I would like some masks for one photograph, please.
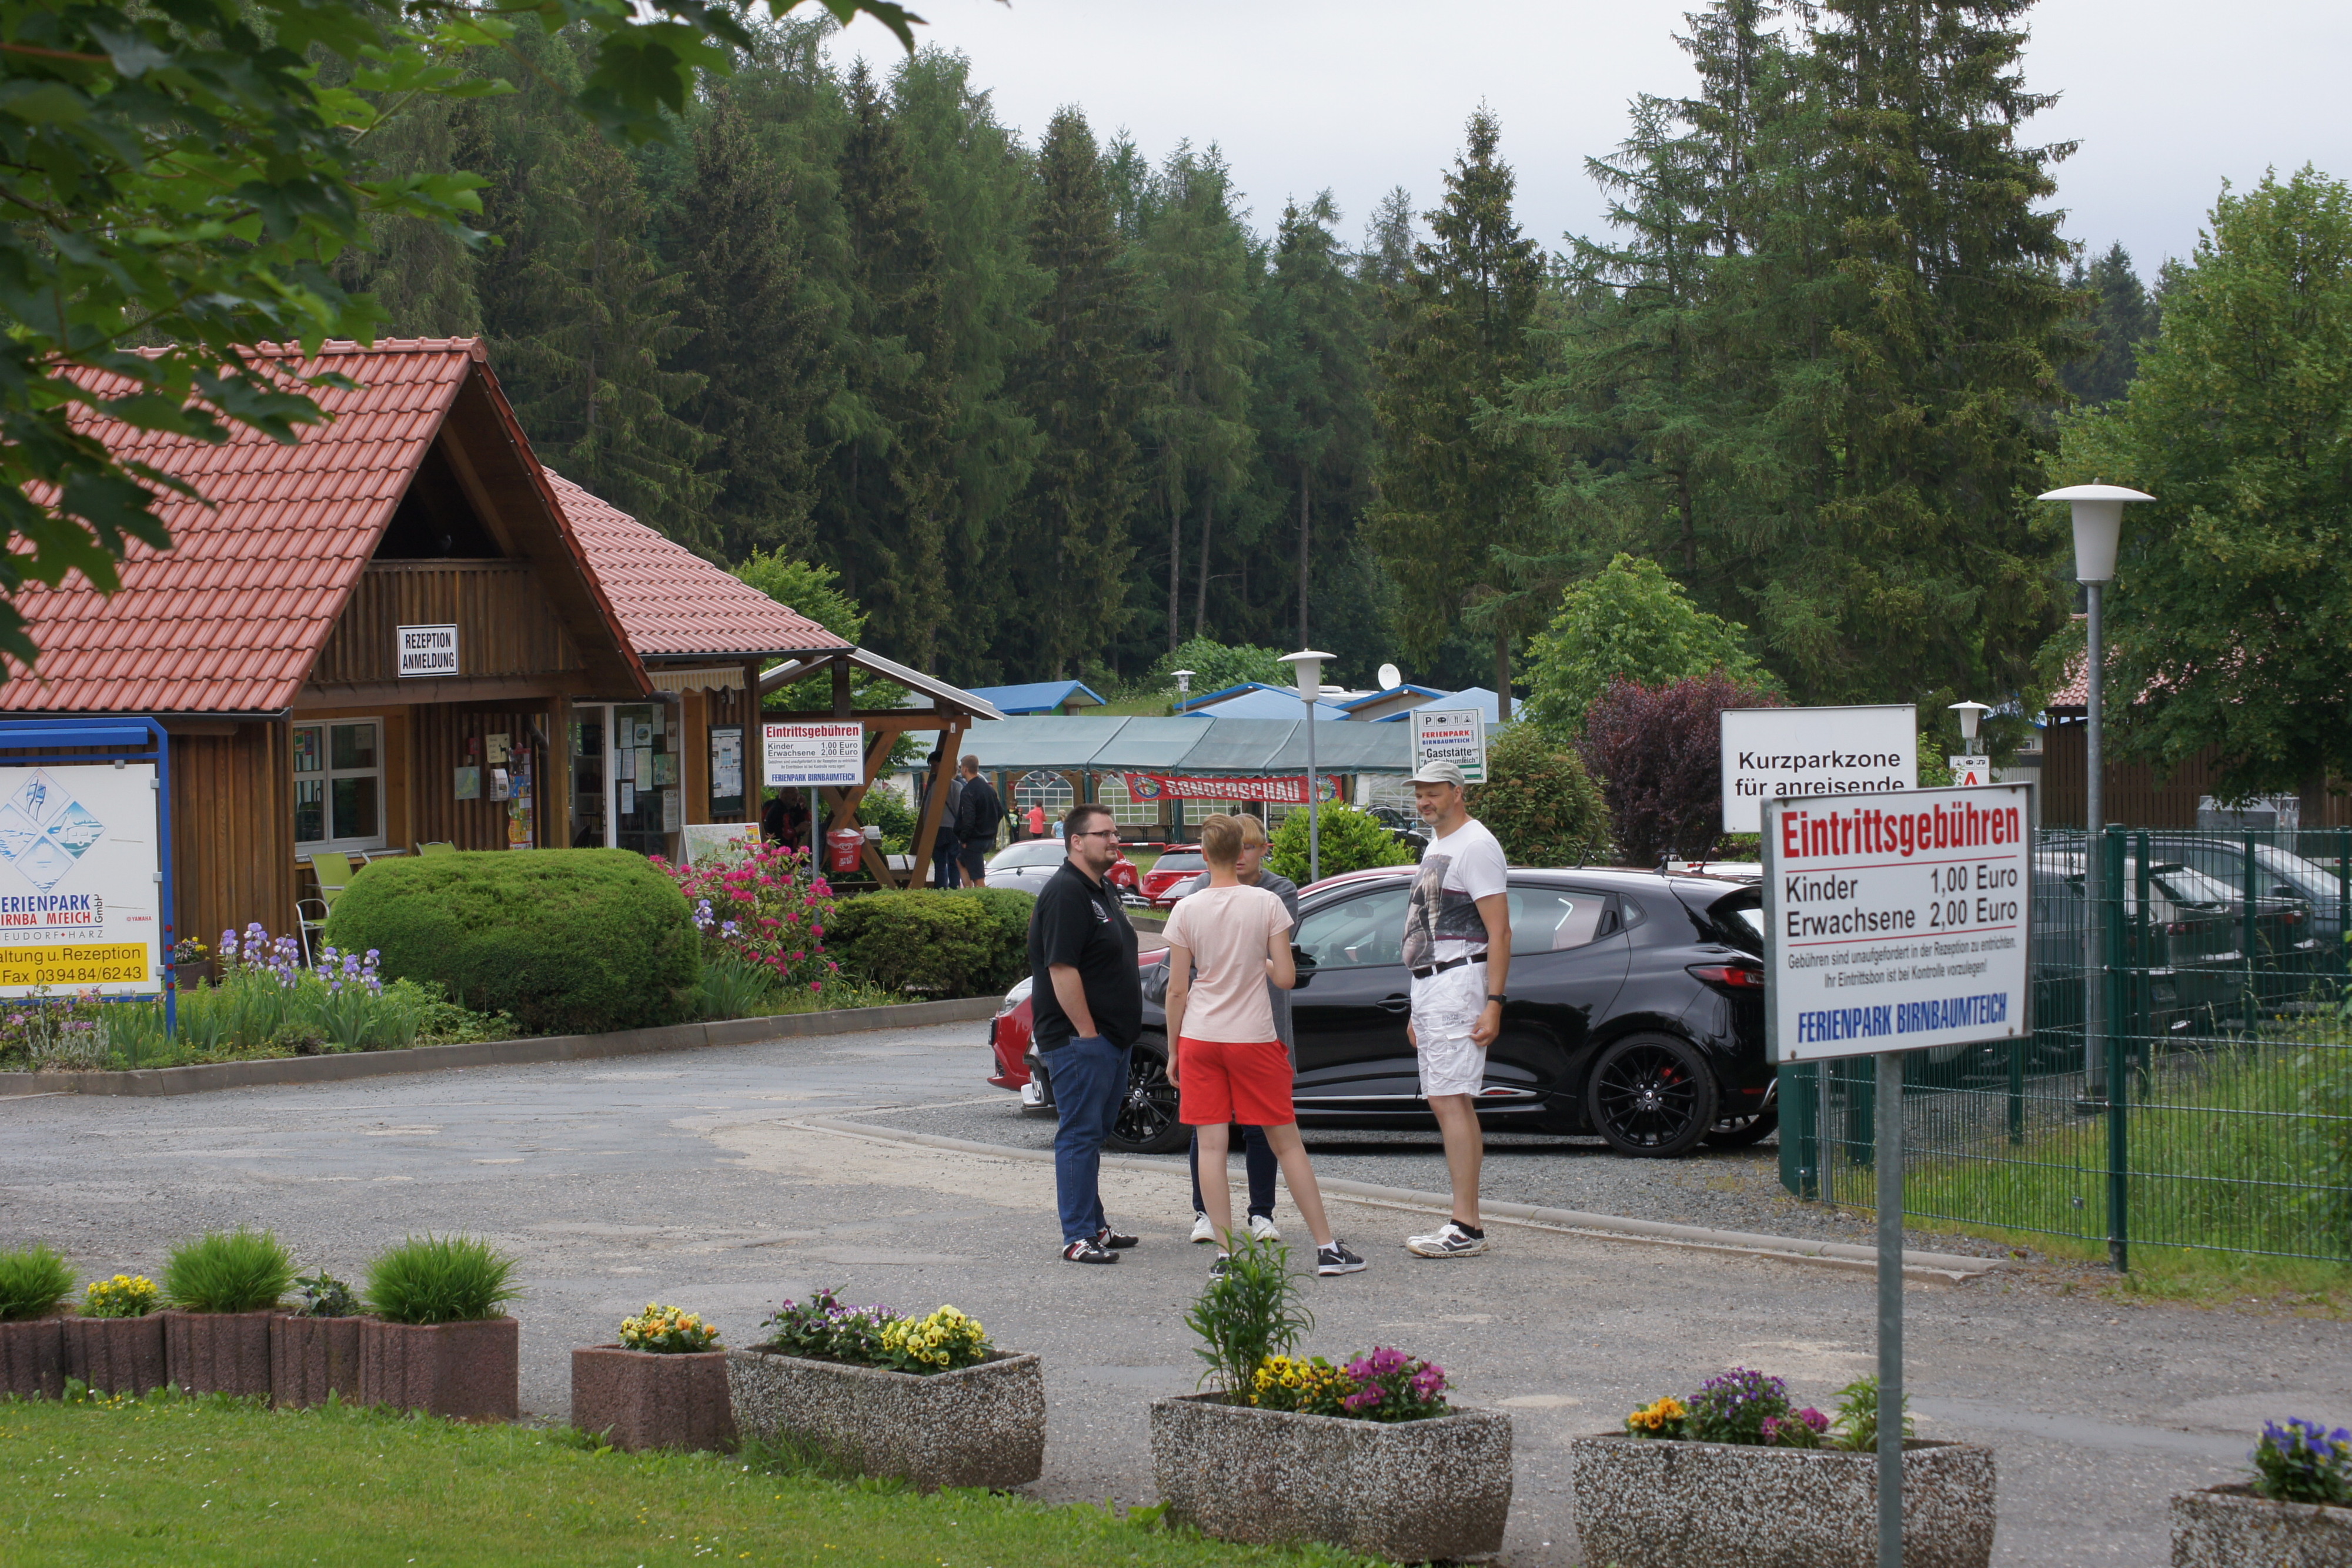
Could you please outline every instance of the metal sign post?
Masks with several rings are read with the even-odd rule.
[[[1878,1507],[1880,1568],[1899,1568],[1902,1561],[1903,1371],[1904,1064],[1912,1050],[2021,1039],[2030,1033],[2032,786],[2019,785],[1770,798],[1762,802],[1768,1054],[1780,1063],[1873,1055],[1876,1060],[1874,1151],[1877,1207]],[[1834,1155],[1823,1145],[1824,1173]]]

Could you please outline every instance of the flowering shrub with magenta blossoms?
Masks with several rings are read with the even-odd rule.
[[[825,955],[824,938],[835,907],[835,896],[806,850],[764,843],[735,861],[677,866],[654,856],[651,863],[674,880],[694,911],[694,919],[708,942],[761,966],[779,984],[818,993],[838,975],[840,966]]]

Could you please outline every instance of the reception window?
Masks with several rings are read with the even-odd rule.
[[[383,725],[376,718],[297,725],[292,728],[295,826],[298,852],[375,849],[384,846]]]

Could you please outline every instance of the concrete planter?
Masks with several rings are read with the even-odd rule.
[[[151,1313],[137,1317],[108,1318],[70,1317],[61,1320],[67,1374],[100,1394],[140,1397],[167,1382],[163,1313]]]
[[[1045,1413],[1041,1364],[1036,1355],[1001,1354],[978,1365],[932,1375],[919,1375],[755,1351],[727,1351],[726,1370],[735,1420],[744,1433],[770,1440],[785,1438],[811,1445],[866,1475],[903,1477],[927,1491],[942,1486],[1010,1488],[1035,1480],[1043,1471]]]
[[[519,1323],[511,1316],[430,1325],[407,1325],[369,1318],[361,1321],[359,1395],[362,1401],[464,1420],[510,1421],[519,1418]]]
[[[1416,1421],[1384,1423],[1256,1409],[1213,1394],[1156,1399],[1150,1416],[1156,1488],[1171,1518],[1228,1541],[1267,1543],[1315,1541],[1398,1562],[1491,1558],[1502,1546],[1513,1486],[1511,1418],[1496,1411],[1473,1410]]]
[[[168,1380],[188,1394],[223,1393],[239,1396],[268,1396],[271,1392],[270,1323],[281,1314],[275,1308],[246,1312],[196,1312],[173,1310],[160,1313],[163,1329],[165,1370]]]
[[[2171,1500],[2173,1568],[2352,1568],[2352,1508],[2276,1501],[2254,1496],[2250,1488],[2242,1484],[2177,1494]]]
[[[572,1425],[582,1431],[600,1434],[616,1448],[625,1451],[656,1448],[728,1450],[737,1439],[724,1352],[666,1353],[639,1352],[614,1344],[574,1349],[572,1357]]]
[[[1636,1568],[1874,1568],[1877,1562],[1876,1455],[1649,1439],[1613,1435],[1575,1439],[1570,1447],[1576,1520],[1585,1561]],[[1904,1561],[1907,1568],[1983,1568],[1990,1563],[1995,1521],[1995,1473],[1992,1450],[1969,1445],[1912,1439],[1904,1454]]]
[[[35,1319],[0,1322],[0,1396],[13,1395],[25,1399],[61,1397],[66,1373],[62,1320],[55,1314]]]
[[[364,1318],[354,1316],[324,1318],[289,1314],[275,1319],[271,1332],[271,1390],[274,1404],[279,1407],[299,1408],[325,1403],[331,1391],[353,1403],[360,1399],[361,1336]]]

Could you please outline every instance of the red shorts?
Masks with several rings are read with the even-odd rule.
[[[1279,1040],[1258,1042],[1222,1042],[1184,1037],[1179,1040],[1180,1121],[1186,1125],[1219,1125],[1232,1123],[1264,1127],[1287,1124],[1296,1121],[1291,1097],[1292,1070],[1286,1051]]]

